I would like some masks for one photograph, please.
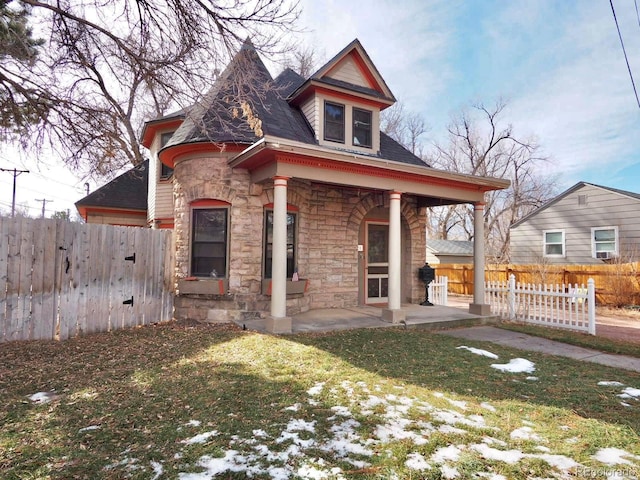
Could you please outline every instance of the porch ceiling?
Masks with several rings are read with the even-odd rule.
[[[250,171],[252,181],[256,183],[266,182],[277,176],[289,177],[342,186],[389,191],[393,190],[421,197],[420,206],[434,206],[461,203],[483,202],[485,192],[507,188],[511,184],[508,180],[459,174],[436,169],[426,166],[411,165],[387,159],[382,159],[305,144],[265,137],[229,161],[230,166],[234,168],[245,168]]]

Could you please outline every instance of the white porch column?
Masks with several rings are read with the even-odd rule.
[[[473,302],[469,307],[469,312],[478,315],[490,315],[490,306],[485,303],[484,289],[485,271],[484,229],[484,202],[478,202],[474,204],[474,297]]]
[[[401,250],[401,193],[393,190],[390,194],[389,219],[389,240],[388,244],[389,248],[388,287],[388,309],[383,312],[383,319],[396,323],[404,319],[404,313],[401,309],[401,261],[402,257]]]
[[[286,299],[287,235],[287,177],[274,177],[273,227],[272,258],[272,279],[270,316],[267,320],[266,329],[273,333],[291,333],[291,318],[286,316]]]

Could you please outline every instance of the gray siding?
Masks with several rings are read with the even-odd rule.
[[[619,253],[623,258],[632,255],[636,257],[640,256],[640,200],[615,192],[592,185],[583,185],[534,214],[524,221],[511,229],[511,262],[517,264],[544,263],[555,264],[599,264],[604,262],[593,257],[591,236],[593,227],[617,227],[619,239],[618,245]],[[565,230],[565,258],[543,257],[543,234],[544,230]],[[585,196],[586,203],[581,204],[579,196]]]

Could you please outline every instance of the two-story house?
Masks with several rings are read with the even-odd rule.
[[[309,78],[304,79],[289,69],[273,79],[250,42],[246,43],[199,103],[190,109],[147,122],[142,136],[151,156],[148,173],[148,225],[154,228],[173,228],[175,244],[176,316],[213,321],[237,320],[262,315],[273,332],[290,330],[290,315],[313,308],[344,307],[366,304],[382,306],[383,317],[393,322],[403,319],[402,302],[421,303],[425,289],[416,272],[425,263],[425,208],[435,205],[472,202],[476,209],[476,227],[481,233],[484,192],[508,187],[506,180],[451,173],[434,169],[380,131],[380,112],[394,103],[396,99],[358,40],[353,41]],[[480,291],[470,310],[480,313],[487,311]],[[476,261],[483,261],[483,242],[475,244]]]

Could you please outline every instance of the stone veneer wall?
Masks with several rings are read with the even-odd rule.
[[[228,270],[229,292],[225,295],[178,295],[175,302],[177,318],[188,318],[204,321],[228,321],[268,314],[270,309],[270,297],[262,294],[263,231],[265,206],[273,202],[273,186],[252,184],[247,171],[229,169],[226,154],[180,159],[174,169],[175,238],[176,252],[175,261],[176,279],[189,276],[191,202],[202,199],[222,200],[229,203],[230,254]],[[367,212],[376,207],[388,205],[388,194],[361,193],[356,189],[345,189],[293,179],[288,184],[288,203],[297,213],[297,263],[300,276],[309,280],[308,291],[303,295],[291,295],[287,300],[287,314],[291,315],[314,308],[349,307],[358,305],[358,278],[360,274],[358,251],[360,225]],[[416,269],[424,264],[425,240],[425,220],[424,210],[417,212],[415,197],[403,196],[402,208],[404,229],[403,273],[410,276],[403,281],[404,300],[419,304],[424,294],[424,287],[417,279]]]

